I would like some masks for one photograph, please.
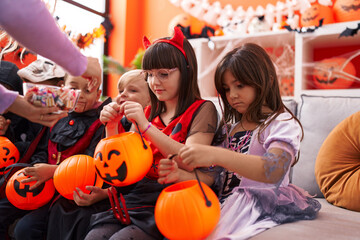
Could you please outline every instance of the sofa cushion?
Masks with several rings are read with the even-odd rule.
[[[315,166],[315,175],[319,186],[327,201],[337,206],[356,211],[360,211],[360,127],[360,111],[348,117],[335,127],[325,140],[320,149],[317,158]]]
[[[297,105],[298,105],[296,101],[292,99],[286,99],[284,100],[283,101],[284,105],[296,116],[297,112]]]
[[[316,182],[314,170],[315,166],[315,161],[319,150],[323,142],[334,127],[347,117],[360,110],[360,98],[356,97],[312,96],[306,95],[302,95],[298,111],[298,117],[303,126],[304,132],[304,138],[301,143],[300,152],[300,157],[298,163],[292,168],[292,183],[306,190],[312,195],[319,197],[323,197],[323,196]]]
[[[351,211],[338,207],[332,205],[322,198],[318,199],[322,206],[316,219],[312,220],[304,220],[280,225],[267,230],[249,239],[252,240],[262,240],[266,239],[286,240],[291,239],[295,240],[314,239],[338,240],[341,239],[352,240],[359,239],[360,233],[359,223],[360,221],[360,212]]]

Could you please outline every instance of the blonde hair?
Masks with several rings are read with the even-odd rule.
[[[122,88],[131,82],[137,80],[143,80],[144,82],[146,81],[145,76],[140,69],[134,69],[136,70],[131,70],[123,74],[118,81],[118,86],[117,84],[118,89]]]

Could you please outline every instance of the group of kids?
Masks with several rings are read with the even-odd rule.
[[[149,143],[153,153],[153,164],[146,176],[134,185],[116,188],[123,195],[131,221],[130,225],[123,224],[114,217],[107,195],[107,187],[86,186],[92,192],[88,195],[80,190],[74,191],[74,200],[69,200],[59,195],[43,207],[30,211],[17,209],[3,195],[0,201],[0,239],[7,239],[10,226],[13,239],[20,239],[165,239],[156,226],[154,215],[154,206],[161,191],[168,185],[196,178],[194,170],[199,169],[198,173],[200,180],[211,187],[218,196],[221,204],[221,216],[217,226],[207,239],[246,239],[276,225],[306,219],[314,219],[321,205],[305,191],[291,184],[289,179],[291,166],[296,163],[303,132],[301,123],[282,102],[274,64],[264,49],[254,43],[247,43],[229,52],[217,66],[215,74],[215,85],[221,100],[221,120],[214,104],[201,98],[197,80],[197,60],[192,46],[179,29],[175,28],[173,37],[161,38],[152,43],[144,37],[146,49],[142,62],[142,70],[132,70],[122,75],[118,83],[119,94],[112,102],[109,98],[103,101],[98,101],[102,90],[88,91],[86,79],[65,74],[60,74],[47,83],[33,72],[35,66],[24,68],[33,73],[21,78],[17,74],[16,67],[4,61],[0,63],[0,83],[20,92],[23,80],[44,84],[59,85],[82,90],[76,108],[50,128],[33,123],[9,113],[0,116],[0,134],[6,136],[15,143],[21,154],[21,161],[31,163],[31,166],[23,168],[24,173],[30,177],[22,182],[36,181],[35,187],[53,177],[56,166],[68,157],[77,154],[85,154],[93,156],[96,145],[102,138],[128,131],[139,131]],[[38,60],[33,65],[48,65],[52,72],[57,66],[50,62]]]

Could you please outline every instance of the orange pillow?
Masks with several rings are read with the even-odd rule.
[[[322,144],[317,157],[315,167],[315,173],[316,179],[321,191],[325,197],[327,201],[337,206],[356,211],[360,211],[360,112],[358,112],[345,119],[334,128]]]

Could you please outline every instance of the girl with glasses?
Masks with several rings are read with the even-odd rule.
[[[216,109],[212,102],[202,100],[197,83],[197,63],[194,51],[179,29],[175,28],[173,37],[160,39],[151,44],[148,39],[144,37],[144,44],[147,49],[144,55],[142,65],[150,90],[151,105],[144,110],[139,103],[128,101],[120,105],[118,109],[107,110],[122,115],[134,123],[132,130],[137,130],[136,125],[141,133],[150,144],[153,154],[153,164],[147,175],[134,186],[129,193],[123,195],[131,222],[129,225],[121,223],[114,217],[111,211],[100,213],[93,215],[86,240],[106,238],[107,239],[164,239],[156,226],[154,218],[154,207],[159,194],[166,186],[167,179],[158,183],[159,173],[158,164],[161,159],[177,153],[183,146],[196,143],[210,145],[213,139],[217,124],[217,114]],[[195,174],[191,171],[175,157],[174,167],[179,168],[178,175],[169,176],[169,181],[182,181],[195,178]],[[202,171],[199,178],[210,186],[213,182],[214,173]],[[107,131],[108,136],[115,135],[117,131]]]

